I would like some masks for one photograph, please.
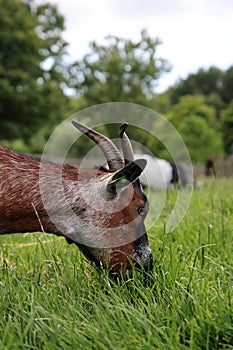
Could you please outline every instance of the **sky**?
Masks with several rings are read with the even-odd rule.
[[[137,41],[140,37],[141,30],[146,29],[151,37],[160,39],[163,43],[157,47],[157,57],[167,59],[172,66],[172,71],[159,78],[157,92],[162,92],[182,78],[186,78],[188,74],[197,72],[199,68],[207,69],[212,65],[224,70],[233,65],[233,0],[97,0],[48,0],[49,3],[56,4],[60,13],[65,17],[65,30],[62,37],[69,43],[68,51],[71,61],[80,60],[89,50],[88,44],[92,41],[103,43],[104,37],[109,34]]]

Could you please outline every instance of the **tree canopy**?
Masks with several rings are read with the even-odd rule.
[[[213,107],[206,104],[203,96],[201,95],[187,95],[180,98],[178,103],[173,105],[171,112],[167,113],[168,118],[172,123],[173,125],[177,127],[183,120],[190,117],[191,116],[195,115],[200,117],[204,119],[209,125],[212,124],[212,127],[216,128],[216,113],[214,108]]]
[[[189,74],[186,79],[182,79],[174,86],[170,89],[171,95],[171,100],[173,104],[178,102],[178,101],[181,96],[194,94],[195,95],[202,95],[207,96],[213,93],[217,93],[217,94],[221,93],[222,86],[223,80],[223,72],[219,69],[215,67],[210,67],[207,71],[201,68],[195,73]]]
[[[177,129],[187,143],[193,160],[202,162],[206,157],[221,153],[223,147],[226,154],[232,153],[232,136],[233,66],[224,71],[216,67],[206,69],[200,68],[196,73],[192,73],[161,94],[157,94],[156,90],[160,77],[171,69],[170,63],[157,55],[158,48],[161,42],[158,38],[150,37],[146,30],[142,30],[138,41],[108,35],[101,44],[95,41],[91,41],[89,52],[78,61],[68,64],[66,59],[68,43],[63,40],[64,18],[59,12],[56,6],[46,3],[38,6],[34,0],[0,0],[0,140],[9,145],[13,142],[19,150],[22,142],[31,151],[42,151],[46,137],[50,135],[53,127],[72,112],[91,106],[107,102],[130,102],[146,106],[162,113]],[[165,154],[163,145],[158,141],[132,129],[134,133],[137,132],[137,139],[144,145],[148,146],[159,156]],[[75,94],[71,97],[66,93],[70,87]]]
[[[157,48],[161,43],[159,39],[150,37],[146,31],[142,29],[140,41],[136,42],[128,39],[120,38],[111,35],[106,37],[104,45],[99,44],[94,41],[90,43],[91,52],[85,55],[82,60],[78,61],[72,65],[71,71],[73,87],[85,98],[87,105],[99,104],[100,103],[120,101],[127,102],[134,102],[144,104],[148,104],[147,100],[151,98],[154,94],[156,85],[161,74],[170,70],[171,66],[166,60],[157,57]]]
[[[221,115],[222,123],[221,129],[222,131],[224,143],[224,147],[226,154],[232,154],[233,152],[233,100],[232,100],[229,106],[224,110],[223,110]]]
[[[185,95],[180,98],[177,104],[173,105],[170,112],[166,115],[171,123],[175,126],[183,138],[190,153],[192,160],[196,161],[203,161],[217,154],[222,154],[223,150],[220,131],[220,125],[219,121],[216,117],[216,112],[214,107],[206,104],[205,99],[203,95]]]
[[[0,29],[1,33],[0,38],[0,117],[1,121],[0,138],[10,140],[21,138],[24,142],[29,143],[31,136],[40,130],[46,122],[47,128],[58,120],[64,117],[64,106],[68,100],[63,91],[62,85],[65,80],[63,72],[61,68],[63,63],[63,58],[66,52],[67,43],[62,39],[61,34],[64,29],[64,22],[62,17],[54,6],[47,4],[36,7],[31,1],[5,0],[0,0]]]
[[[212,128],[209,127],[207,121],[201,117],[196,115],[192,115],[185,119],[179,124],[178,130],[184,141],[189,151],[192,160],[196,162],[204,162],[209,158],[213,157],[217,154],[222,154],[222,143],[221,138],[218,132]]]
[[[220,145],[219,142],[219,137],[221,137],[225,153],[229,154],[232,153],[232,112],[233,90],[233,65],[226,70],[221,70],[215,67],[211,67],[208,69],[199,69],[196,74],[189,74],[187,78],[180,80],[180,82],[172,87],[166,92],[166,96],[170,97],[170,110],[167,114],[168,117],[175,126],[178,126],[186,117],[195,115],[204,118],[207,122],[207,127],[213,129],[217,132],[216,144]],[[208,145],[208,139],[206,144]]]

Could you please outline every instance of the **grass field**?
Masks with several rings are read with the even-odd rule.
[[[112,280],[106,272],[96,270],[82,255],[75,246],[66,244],[64,239],[42,234],[0,236],[0,299],[1,303],[0,326],[0,350],[39,349],[53,350],[58,349],[112,349],[116,350],[155,349],[233,349],[233,312],[232,308],[233,268],[233,179],[217,179],[208,181],[207,186],[194,191],[191,204],[185,218],[176,230],[171,233],[164,233],[164,224],[174,198],[174,192],[169,193],[166,207],[159,220],[149,233],[154,259],[154,267],[150,275],[139,272],[135,274],[133,279],[122,282]],[[152,201],[154,206],[159,194],[155,194]]]

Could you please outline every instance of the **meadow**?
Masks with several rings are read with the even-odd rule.
[[[90,349],[97,350],[112,349],[116,350],[155,349],[173,350],[178,349],[233,349],[233,250],[233,179],[209,179],[206,186],[193,191],[191,204],[181,224],[172,233],[165,233],[165,222],[175,198],[175,191],[168,192],[167,203],[160,218],[149,232],[149,236],[154,258],[154,264],[151,273],[137,271],[131,280],[117,280],[110,277],[107,271],[98,270],[84,258],[76,246],[67,244],[64,239],[42,233],[38,234],[0,236],[0,350],[39,349],[53,350],[60,349]],[[152,205],[156,205],[160,193],[152,195]]]

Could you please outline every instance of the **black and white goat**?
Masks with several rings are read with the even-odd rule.
[[[184,164],[180,162],[177,163],[158,158],[154,156],[147,154],[134,154],[134,158],[130,158],[130,154],[133,154],[132,150],[129,150],[128,155],[128,161],[131,161],[144,158],[147,162],[147,166],[144,170],[140,177],[141,184],[145,187],[148,187],[153,190],[166,190],[174,184],[178,184],[181,188],[185,188],[191,184],[190,175],[189,177],[188,171]],[[123,145],[125,141],[125,143],[129,145],[128,138],[124,131],[128,124],[124,123],[121,128],[120,134]],[[125,145],[124,148],[128,148]]]
[[[148,187],[154,190],[166,190],[171,187],[175,184],[178,184],[182,189],[190,185],[190,181],[187,170],[182,163],[176,163],[168,161],[167,160],[158,158],[148,154],[135,154],[134,156],[135,160],[143,158],[147,161],[147,166],[140,178],[141,182],[143,186]]]

